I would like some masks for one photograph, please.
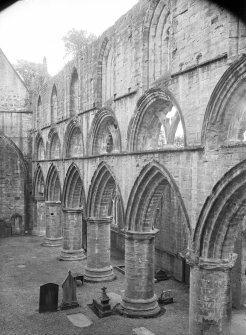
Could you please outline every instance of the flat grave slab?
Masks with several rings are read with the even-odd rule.
[[[134,328],[132,331],[132,335],[155,335],[155,334],[144,327],[140,327],[138,328]]]
[[[75,313],[77,314],[73,314],[67,315],[67,317],[72,324],[77,327],[84,328],[90,326],[92,323],[92,321],[85,315],[81,313]]]

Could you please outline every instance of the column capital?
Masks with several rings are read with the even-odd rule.
[[[59,205],[61,205],[61,201],[53,201],[47,200],[46,199],[45,204],[53,206],[52,205],[54,206]]]
[[[87,219],[86,219],[89,224],[111,224],[112,220],[112,216],[107,216],[109,217],[87,217]]]
[[[82,207],[80,209],[79,207],[75,208],[67,208],[63,207],[62,209],[64,212],[71,213],[83,213],[84,211]]]
[[[158,231],[160,230],[156,229],[152,229],[154,230],[146,231],[134,231],[126,230],[125,233],[125,238],[127,239],[144,240],[149,239],[153,239]]]
[[[230,254],[229,258],[224,259],[220,259],[210,258],[199,257],[197,253],[190,249],[187,249],[183,251],[178,254],[182,257],[185,258],[186,262],[192,267],[198,267],[202,269],[209,270],[217,270],[226,271],[231,269],[235,264],[238,255],[234,253]]]

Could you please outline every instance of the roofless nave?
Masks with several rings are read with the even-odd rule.
[[[46,82],[30,106],[27,90],[2,52],[0,56],[1,82],[1,160],[1,212],[2,226],[12,223],[12,231],[17,233],[26,230],[33,234],[44,235],[43,246],[62,246],[61,259],[82,259],[87,257],[86,278],[91,281],[111,280],[115,277],[110,261],[110,244],[125,251],[126,283],[121,307],[130,315],[154,315],[160,311],[154,291],[154,266],[171,272],[177,280],[188,282],[190,273],[190,334],[230,334],[231,301],[238,309],[246,302],[245,176],[246,172],[246,97],[246,26],[224,9],[206,1],[178,0],[140,0],[138,4],[111,27],[78,58],[71,62],[58,74]]]

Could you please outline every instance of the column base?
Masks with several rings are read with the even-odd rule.
[[[48,247],[60,247],[62,244],[62,240],[63,240],[62,236],[61,238],[49,238],[45,237],[44,241],[40,244],[43,246]]]
[[[34,230],[31,231],[31,235],[35,236],[44,237],[45,236],[45,232],[43,232],[39,230],[34,229]]]
[[[108,266],[110,267],[100,268],[102,269],[92,268],[88,268],[88,266],[85,270],[84,280],[87,282],[108,282],[112,281],[116,279],[116,275],[113,272],[112,266]]]
[[[161,311],[161,309],[157,301],[157,298],[155,294],[152,298],[148,299],[135,299],[125,298],[127,297],[122,298],[122,302],[119,307],[119,312],[129,317],[153,317],[158,315]]]
[[[68,261],[76,261],[85,259],[86,257],[85,253],[83,249],[79,249],[81,250],[72,251],[66,250],[62,250],[60,256],[58,258],[59,260]]]

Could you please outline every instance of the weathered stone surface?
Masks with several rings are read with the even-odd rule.
[[[63,210],[63,216],[64,220],[63,231],[63,244],[61,253],[60,258],[62,260],[81,260],[86,257],[84,251],[82,247],[82,209],[72,209],[67,208]]]
[[[147,232],[139,232],[127,231],[126,234],[125,263],[126,289],[122,301],[122,312],[127,315],[134,316],[153,316],[159,314],[160,308],[157,302],[157,298],[154,292],[154,244],[155,234],[159,231],[155,230]]]
[[[112,220],[112,217],[106,217],[104,218],[88,218],[87,221],[88,225],[87,228],[88,240],[87,259],[87,263],[85,271],[85,281],[96,282],[112,281],[116,277],[113,271],[112,267],[110,263],[110,224]]]

